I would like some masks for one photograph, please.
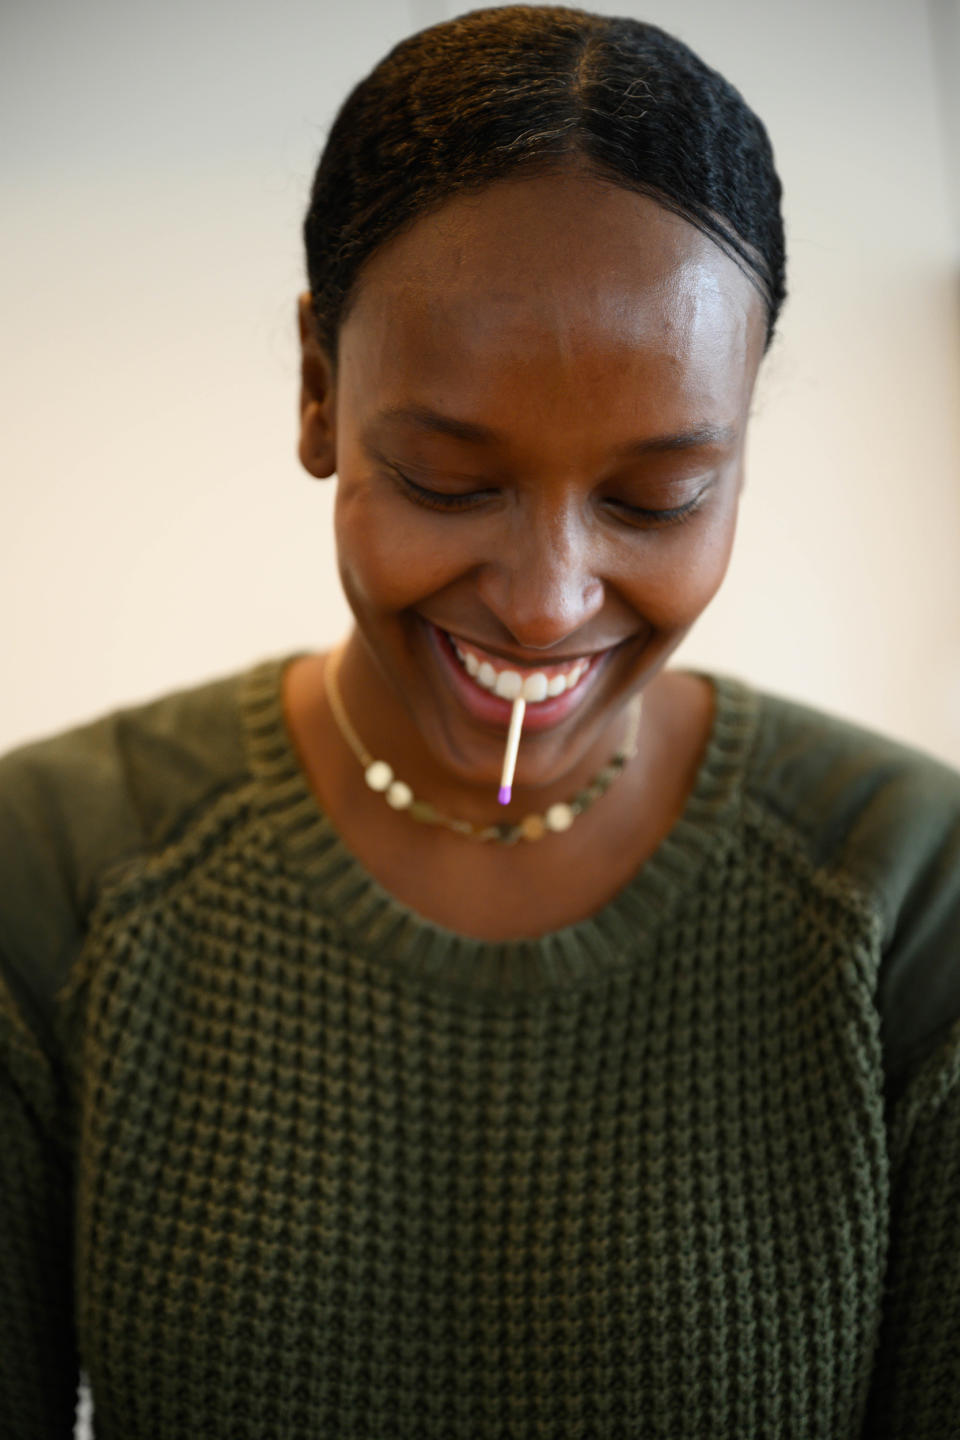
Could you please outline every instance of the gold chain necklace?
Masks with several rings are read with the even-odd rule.
[[[365,781],[370,789],[381,794],[391,807],[422,823],[440,825],[468,839],[510,845],[520,840],[535,841],[550,833],[562,833],[611,787],[636,752],[642,701],[638,694],[629,706],[627,732],[622,746],[583,789],[568,802],[559,802],[550,806],[543,815],[531,814],[516,823],[500,823],[483,826],[444,815],[427,802],[416,798],[408,785],[395,777],[392,769],[385,761],[375,759],[365,748],[346,713],[338,683],[338,671],[343,649],[329,656],[324,668],[325,689],[335,721],[343,737],[363,768]]]

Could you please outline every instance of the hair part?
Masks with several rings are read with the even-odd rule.
[[[335,118],[316,171],[304,227],[308,274],[318,338],[335,366],[338,336],[364,264],[385,242],[451,197],[512,176],[560,171],[572,165],[652,198],[691,223],[717,243],[756,285],[766,304],[768,346],[786,293],[781,187],[766,129],[735,88],[680,41],[653,25],[562,7],[518,5],[478,10],[421,31],[400,42],[350,93]]]

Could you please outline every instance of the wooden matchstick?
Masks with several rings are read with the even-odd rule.
[[[518,696],[514,701],[509,725],[498,800],[501,805],[510,804],[512,787],[522,726],[525,713],[526,701],[522,696]]]

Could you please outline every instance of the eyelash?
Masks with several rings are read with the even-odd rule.
[[[426,508],[448,513],[457,513],[472,508],[495,492],[484,490],[455,494],[435,491],[418,484],[398,470],[393,470],[412,500]],[[709,487],[705,486],[691,501],[682,506],[670,509],[657,510],[631,506],[623,502],[613,502],[628,515],[655,526],[666,526],[680,523],[692,517],[705,498]]]
[[[426,507],[442,511],[454,512],[473,507],[492,493],[491,491],[477,491],[458,494],[449,494],[428,489],[418,484],[396,469],[394,473],[404,485],[414,501]]]

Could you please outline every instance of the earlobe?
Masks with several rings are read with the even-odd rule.
[[[300,460],[306,470],[316,478],[326,478],[336,473],[335,418],[335,391],[332,365],[318,338],[310,295],[306,292],[298,298],[298,320],[301,350],[300,426],[298,452]]]

